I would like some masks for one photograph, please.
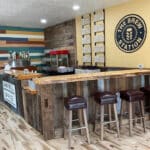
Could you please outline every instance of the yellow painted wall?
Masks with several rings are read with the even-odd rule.
[[[129,2],[121,5],[110,8],[107,8],[105,11],[105,46],[106,54],[106,66],[126,67],[137,67],[138,64],[143,64],[145,68],[150,68],[150,23],[150,0],[133,0]],[[127,53],[123,52],[116,46],[114,37],[115,29],[116,26],[120,20],[120,19],[129,14],[136,14],[141,16],[144,20],[146,24],[147,28],[147,36],[145,41],[142,47],[135,52],[131,53]]]
[[[77,55],[77,62],[78,64],[77,65],[81,66],[83,64],[82,59],[82,55],[83,57],[82,52],[82,40],[81,31],[82,33],[81,28],[81,16],[79,16],[75,18],[76,28],[76,41]]]
[[[103,10],[98,10],[94,12],[89,12],[89,14],[85,14],[82,16],[78,16],[75,18],[76,26],[76,42],[77,54],[77,58],[78,66],[96,66],[94,65],[100,66],[104,66],[104,62],[102,61],[103,62],[94,61],[96,60],[95,58],[99,57],[103,59],[104,57],[104,52],[95,52],[95,47],[98,46],[102,46],[104,45],[104,41],[95,41],[96,37],[99,36],[104,36],[104,31],[95,31],[95,27],[98,25],[104,25],[104,19],[103,21],[104,15]],[[90,38],[90,43],[85,43],[83,49],[83,41],[85,40],[81,39],[86,37],[84,36],[89,36]],[[82,25],[82,17],[84,17],[84,19],[90,18],[90,22],[91,23]],[[85,62],[83,61],[85,56],[89,56],[91,58],[91,62]],[[86,34],[82,34],[83,29],[86,29],[90,29],[90,33]],[[89,47],[91,48],[91,52],[86,53],[84,52],[83,51],[84,48],[89,48]],[[97,14],[101,15],[101,17],[100,19],[96,21],[93,19],[97,18],[95,17]]]

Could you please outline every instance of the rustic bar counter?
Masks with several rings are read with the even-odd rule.
[[[37,85],[41,85],[52,84],[60,83],[75,82],[81,81],[94,80],[102,79],[107,78],[112,78],[127,77],[131,75],[131,76],[133,75],[137,76],[135,75],[145,75],[150,73],[150,70],[142,69],[133,69],[131,70],[112,71],[105,72],[91,73],[85,73],[81,74],[60,76],[46,77],[41,78],[37,79],[34,80]]]
[[[142,76],[150,74],[150,70],[146,69],[132,69],[132,70],[110,71],[106,72],[90,73],[77,74],[71,75],[57,76],[41,77],[43,78],[34,79],[35,84],[36,82],[37,94],[37,99],[40,100],[41,124],[42,128],[41,131],[45,139],[50,139],[58,137],[62,137],[63,133],[63,111],[64,107],[63,102],[63,97],[75,95],[76,94],[85,96],[88,101],[88,111],[89,122],[93,122],[92,121],[94,110],[93,93],[98,89],[100,89],[98,84],[101,84],[100,80],[105,80],[104,85],[105,87],[101,90],[106,90],[117,91],[128,88],[139,88],[141,85],[141,80]],[[87,81],[87,90],[83,90],[83,83]],[[149,84],[149,83],[147,81],[143,84]],[[133,85],[133,80],[136,84]]]
[[[33,78],[37,78],[42,76],[42,74],[30,72],[26,73],[24,71],[18,70],[12,70],[8,71],[0,70],[0,80],[1,84],[0,89],[0,100],[2,100],[4,102],[12,109],[17,113],[24,117],[26,120],[27,116],[27,111],[26,104],[24,87],[28,85],[28,80],[32,79]]]

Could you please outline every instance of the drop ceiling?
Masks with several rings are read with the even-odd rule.
[[[50,26],[75,18],[75,16],[81,15],[95,10],[104,8],[108,7],[122,3],[129,1],[130,0],[0,0],[0,25],[14,26],[25,27],[44,28]],[[72,7],[75,3],[76,4],[80,5],[80,10],[78,11],[74,11],[73,12]],[[46,18],[47,20],[47,24],[41,24],[40,21],[41,18]]]

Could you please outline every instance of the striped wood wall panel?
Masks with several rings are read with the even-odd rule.
[[[44,30],[42,29],[32,28],[14,27],[4,26],[0,26],[0,63],[1,65],[6,62],[8,61],[9,53],[9,51],[14,51],[18,52],[23,51],[28,51],[30,52],[31,62],[32,65],[37,65],[42,63],[41,60],[42,56],[43,58],[43,53],[45,48],[44,37]]]

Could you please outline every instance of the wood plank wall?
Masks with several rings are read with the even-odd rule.
[[[18,52],[23,51],[28,51],[30,52],[31,60],[31,64],[34,65],[41,64],[41,59],[43,55],[43,52],[45,48],[44,37],[44,33],[43,29],[31,28],[16,27],[4,26],[0,26],[0,64],[3,65],[3,63],[4,63],[8,61],[9,53],[11,50],[12,52],[14,51]]]
[[[60,24],[49,27],[48,26],[45,30],[45,39],[46,49],[68,49],[70,53],[70,58],[71,58],[69,62],[70,66],[75,66],[76,64],[76,43],[75,39],[76,35],[75,28],[75,20],[71,20]]]

